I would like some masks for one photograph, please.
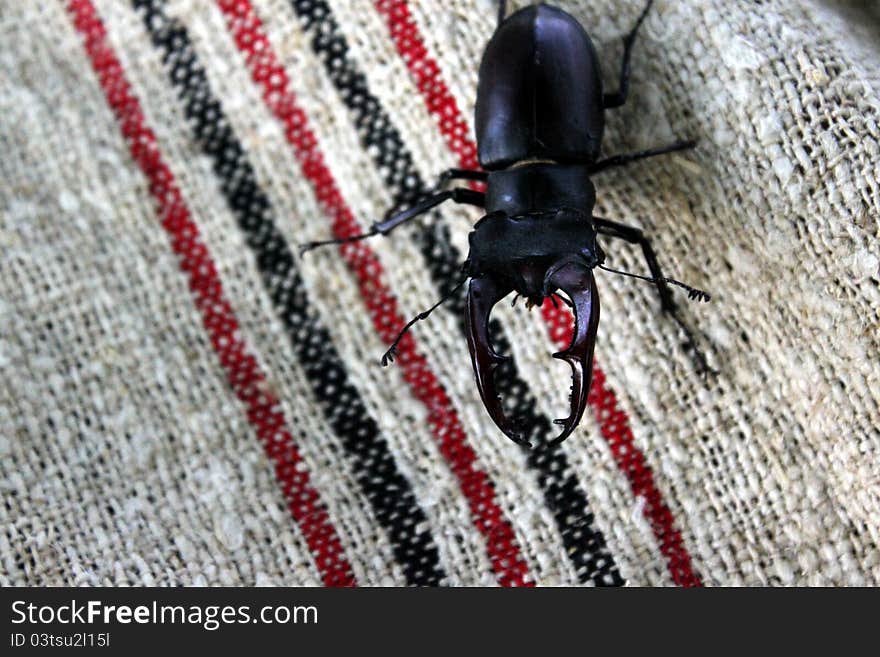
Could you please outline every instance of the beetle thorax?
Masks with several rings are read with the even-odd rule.
[[[539,211],[554,211],[564,207],[579,210],[589,217],[594,206],[596,198],[595,189],[589,177],[589,171],[586,166],[568,165],[540,162],[523,162],[518,166],[502,170],[491,172],[488,178],[486,193],[486,212],[502,211],[511,216]]]

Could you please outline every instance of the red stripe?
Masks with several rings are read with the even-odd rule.
[[[470,129],[448,87],[442,77],[440,67],[430,55],[409,10],[407,0],[374,0],[376,9],[386,19],[390,34],[398,52],[406,64],[422,96],[429,111],[437,118],[441,132],[450,148],[459,158],[459,166],[468,169],[481,169],[478,161],[476,144],[470,136]]]
[[[468,501],[475,526],[486,539],[488,554],[501,585],[520,586],[527,584],[527,566],[521,556],[513,530],[496,501],[493,486],[487,474],[478,468],[476,452],[468,445],[464,430],[449,398],[422,354],[417,349],[411,334],[407,334],[399,345],[397,361],[412,392],[428,408],[428,423],[444,457],[449,463]],[[254,81],[262,90],[265,103],[285,129],[285,134],[324,211],[331,218],[333,234],[340,239],[362,232],[328,168],[303,110],[298,106],[286,73],[272,49],[261,22],[248,0],[218,0],[236,44],[244,55]],[[384,272],[379,260],[364,242],[344,244],[339,251],[354,274],[376,331],[384,342],[391,343],[404,324],[393,295],[383,281]]]
[[[106,30],[91,0],[70,0],[68,8],[77,29],[85,39],[85,49],[130,149],[132,157],[148,179],[162,225],[169,235],[172,248],[178,257],[181,270],[188,275],[190,288],[213,347],[226,373],[229,383],[246,408],[248,421],[252,424],[267,454],[275,464],[275,472],[290,509],[306,540],[325,584],[329,586],[355,585],[355,578],[340,541],[316,490],[310,484],[310,479],[285,419],[279,408],[279,401],[266,390],[265,375],[239,335],[239,323],[226,297],[214,262],[185,203],[171,170],[162,158],[154,132],[148,127],[140,105],[108,40]]]
[[[634,495],[643,497],[646,501],[644,512],[666,558],[669,571],[677,585],[698,587],[702,582],[691,566],[691,558],[683,543],[681,533],[675,526],[673,515],[655,484],[652,472],[643,454],[634,443],[633,434],[626,413],[622,410],[601,369],[594,362],[593,379],[589,400],[603,436],[608,443],[618,466],[628,479]],[[392,39],[398,52],[406,64],[429,110],[435,117],[448,146],[458,157],[460,167],[472,169],[479,169],[476,144],[470,136],[468,125],[441,74],[440,67],[430,55],[406,0],[374,0],[376,8],[385,19]],[[563,349],[570,344],[573,331],[572,320],[568,309],[557,309],[548,303],[542,309],[552,337]]]
[[[648,520],[667,563],[667,568],[675,583],[680,586],[701,586],[702,582],[692,567],[691,558],[684,544],[680,530],[676,527],[672,511],[664,501],[661,493],[655,484],[652,470],[646,461],[644,453],[635,445],[633,433],[626,413],[619,405],[616,395],[607,382],[605,374],[594,362],[592,386],[587,400],[593,410],[602,435],[608,444],[619,469],[626,475],[634,495],[645,500],[644,515]],[[571,342],[573,335],[573,318],[568,308],[555,308],[550,302],[542,305],[542,313],[549,326],[551,338],[555,340],[560,349],[566,348]]]

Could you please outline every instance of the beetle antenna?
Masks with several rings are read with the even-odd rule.
[[[405,325],[396,338],[389,349],[383,355],[380,362],[383,367],[388,366],[394,359],[396,355],[399,342],[412,326],[419,321],[426,319],[434,310],[451,297],[457,292],[469,278],[469,276],[465,276],[445,295],[434,305],[429,309],[418,314]]]
[[[693,300],[707,302],[711,300],[711,294],[693,287],[674,279],[665,277],[652,277],[644,276],[614,269],[599,264],[598,267],[603,270],[613,273],[651,282],[656,284],[662,282],[680,287],[686,290],[688,293],[689,300]]]

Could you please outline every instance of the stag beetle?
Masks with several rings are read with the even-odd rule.
[[[599,301],[593,271],[595,267],[655,283],[663,309],[684,331],[701,372],[709,370],[690,330],[679,317],[669,285],[682,286],[693,300],[709,301],[711,295],[663,275],[650,241],[640,229],[593,216],[596,194],[591,175],[649,157],[695,147],[695,141],[683,141],[659,148],[599,159],[605,110],[623,106],[628,96],[631,52],[638,32],[654,1],[649,0],[625,40],[618,91],[604,94],[599,64],[592,41],[577,20],[561,9],[542,3],[526,7],[506,17],[506,0],[499,0],[498,25],[485,50],[479,70],[475,122],[480,170],[452,169],[442,174],[435,192],[412,207],[373,224],[368,232],[347,238],[307,243],[302,250],[387,234],[400,225],[446,201],[477,206],[487,211],[469,234],[469,254],[463,266],[463,279],[439,302],[407,323],[381,361],[383,366],[393,360],[398,342],[414,323],[424,319],[469,280],[467,308],[468,343],[477,385],[486,409],[497,426],[514,442],[530,446],[504,412],[494,384],[494,370],[504,359],[490,345],[488,322],[493,306],[512,292],[525,298],[530,307],[560,298],[574,309],[575,334],[569,348],[552,356],[567,361],[573,370],[569,417],[555,421],[563,430],[550,444],[560,443],[573,432],[584,412],[591,380],[592,359],[599,317]],[[640,245],[652,276],[641,276],[608,268],[596,237],[600,234]],[[485,193],[465,187],[439,191],[452,179],[485,183]]]

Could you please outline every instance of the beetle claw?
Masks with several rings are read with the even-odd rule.
[[[593,351],[599,316],[599,302],[592,270],[587,266],[576,261],[568,261],[551,269],[545,278],[545,289],[554,293],[558,288],[568,296],[574,309],[575,319],[574,337],[568,349],[554,354],[554,358],[566,361],[572,369],[572,385],[569,398],[570,410],[568,417],[554,420],[554,424],[562,427],[561,433],[547,444],[551,446],[564,441],[577,426],[584,412],[591,381]],[[530,446],[512,420],[505,415],[495,384],[495,369],[508,358],[496,353],[491,345],[488,326],[492,307],[512,291],[512,287],[490,276],[470,279],[466,316],[468,329],[468,340],[477,386],[484,404],[490,416],[502,432],[513,441],[521,445]]]
[[[559,444],[571,434],[580,421],[585,409],[591,381],[593,352],[599,317],[599,301],[594,277],[591,269],[585,265],[575,261],[570,261],[550,270],[545,280],[545,288],[551,291],[562,290],[571,300],[575,316],[575,323],[573,339],[568,349],[553,354],[554,358],[566,361],[572,369],[572,385],[570,397],[570,415],[566,418],[554,420],[554,424],[564,427],[562,431],[549,445]]]
[[[485,407],[492,419],[501,431],[515,443],[526,446],[531,446],[513,421],[505,415],[495,384],[495,369],[509,358],[498,354],[491,346],[488,325],[492,307],[512,291],[512,287],[501,283],[491,276],[471,279],[468,293],[466,317],[468,330],[468,343],[478,389]]]

